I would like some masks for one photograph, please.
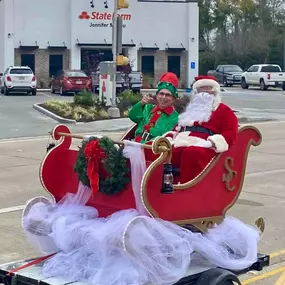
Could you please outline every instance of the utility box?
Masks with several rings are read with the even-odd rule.
[[[101,102],[105,102],[107,107],[112,105],[112,88],[113,68],[113,62],[109,61],[104,61],[106,62],[100,62],[99,66],[100,70],[99,81],[99,98]]]

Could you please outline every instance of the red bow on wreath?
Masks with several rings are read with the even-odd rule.
[[[87,174],[90,181],[90,185],[92,190],[93,190],[93,194],[94,194],[99,191],[99,164],[102,160],[106,158],[106,153],[101,149],[99,144],[99,140],[92,140],[85,146],[84,153],[85,158],[88,160],[87,169]]]

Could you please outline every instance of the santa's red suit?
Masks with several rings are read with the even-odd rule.
[[[213,77],[203,76],[196,78],[196,82],[194,83],[192,97],[184,112],[180,114],[178,124],[173,131],[164,135],[170,140],[173,147],[172,166],[180,168],[180,183],[185,183],[193,179],[202,172],[202,171],[216,154],[226,151],[235,143],[238,129],[238,121],[233,111],[226,105],[221,102],[220,91],[220,87]],[[211,91],[206,92],[200,89],[204,87],[211,87]]]

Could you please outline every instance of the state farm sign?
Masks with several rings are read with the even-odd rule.
[[[89,20],[90,23],[89,27],[108,27],[108,26],[112,27],[112,21],[114,17],[113,13],[107,12],[93,12],[89,13],[86,11],[82,11],[79,16],[79,19],[84,20]],[[118,14],[118,16],[122,18],[123,21],[130,21],[132,17],[131,14],[124,13],[126,14]],[[105,22],[98,23],[98,21],[103,21]],[[127,25],[123,24],[123,28],[124,27]],[[110,21],[109,23],[107,22],[107,23],[104,21]],[[90,20],[93,20],[91,23]]]

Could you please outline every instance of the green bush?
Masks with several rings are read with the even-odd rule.
[[[94,106],[95,101],[94,98],[93,93],[89,91],[85,90],[84,90],[79,93],[74,95],[74,99],[73,99],[75,104],[89,106]]]
[[[139,94],[135,93],[131,90],[125,90],[118,96],[117,97],[117,104],[122,106],[128,107],[132,106],[137,103],[137,102],[141,100],[141,96]]]
[[[100,98],[98,94],[97,96],[96,94],[94,102],[94,107],[98,110],[105,110],[107,109],[106,104],[106,99],[105,95],[103,98]]]

